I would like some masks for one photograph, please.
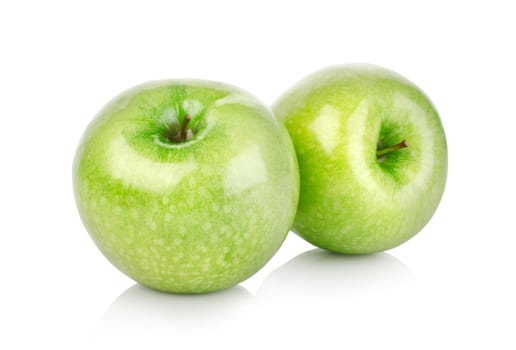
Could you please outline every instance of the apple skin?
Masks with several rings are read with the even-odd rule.
[[[300,198],[293,231],[316,246],[331,251],[350,254],[362,254],[382,251],[398,246],[412,237],[424,227],[435,212],[444,191],[447,174],[447,147],[445,135],[438,113],[426,95],[415,85],[396,73],[381,67],[365,64],[353,64],[329,67],[310,75],[296,84],[275,102],[273,110],[278,119],[286,126],[294,144],[300,169]],[[410,145],[377,159],[377,149],[394,145],[406,139]]]
[[[179,293],[205,293],[233,286],[258,271],[276,252],[284,240],[293,222],[299,194],[299,177],[295,152],[286,129],[273,117],[271,110],[245,91],[223,83],[195,80],[168,80],[148,83],[126,91],[107,104],[91,122],[84,134],[75,156],[73,170],[74,193],[81,218],[90,235],[100,250],[115,267],[141,284],[161,291]],[[170,142],[166,131],[181,124],[186,115],[193,117],[188,125],[194,136],[183,142]]]

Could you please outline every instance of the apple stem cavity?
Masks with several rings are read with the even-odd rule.
[[[379,149],[377,150],[376,154],[378,159],[385,156],[386,155],[394,152],[400,149],[405,148],[409,146],[409,144],[407,140],[404,140],[399,143],[385,148]]]

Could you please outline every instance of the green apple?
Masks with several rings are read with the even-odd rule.
[[[298,168],[294,150],[286,129],[275,119],[270,110],[250,94],[235,87],[220,83],[194,80],[168,80],[148,83],[126,91],[107,104],[91,122],[84,134],[75,156],[73,174],[76,202],[83,222],[97,246],[114,266],[141,284],[161,291],[181,293],[202,293],[223,289],[236,284],[258,271],[273,255],[281,245],[293,222],[299,194]]]
[[[361,64],[330,67],[314,73],[299,82],[276,101],[273,110],[280,121],[285,124],[292,139],[298,158],[300,173],[300,199],[293,230],[312,244],[331,251],[352,254],[372,253],[392,248],[410,239],[425,226],[438,206],[444,190],[447,173],[447,148],[445,134],[438,113],[426,95],[414,84],[394,72],[377,66]]]

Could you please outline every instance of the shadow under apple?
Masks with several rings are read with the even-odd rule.
[[[367,255],[344,255],[333,253],[319,249],[315,249],[300,254],[279,268],[273,271],[264,281],[257,294],[260,299],[268,301],[294,301],[298,300],[304,303],[348,299],[396,290],[413,282],[414,278],[410,270],[399,260],[387,253],[379,253]]]
[[[188,336],[190,332],[206,329],[215,330],[237,321],[245,315],[246,307],[251,305],[252,296],[244,287],[237,286],[221,291],[207,294],[189,295],[168,294],[157,291],[135,284],[122,293],[111,305],[99,321],[95,330],[95,335],[161,334],[169,336]]]

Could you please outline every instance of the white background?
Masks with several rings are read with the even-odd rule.
[[[512,349],[516,347],[515,199],[516,55],[516,14],[509,1],[428,1],[319,1],[310,2],[178,1],[61,2],[49,1],[1,1],[0,6],[0,199],[1,203],[0,232],[0,348],[93,348],[152,348],[161,345],[171,348],[262,348],[266,346],[292,348],[415,349],[457,348]],[[292,233],[274,258],[261,271],[237,287],[219,293],[193,297],[158,294],[140,287],[112,267],[98,251],[80,222],[72,194],[71,165],[79,137],[95,113],[119,91],[149,80],[184,77],[220,80],[242,87],[269,104],[296,80],[326,65],[350,62],[370,62],[390,68],[413,80],[431,97],[441,114],[449,144],[449,177],[443,201],[429,225],[411,241],[386,253],[360,257],[333,256],[316,250]]]

